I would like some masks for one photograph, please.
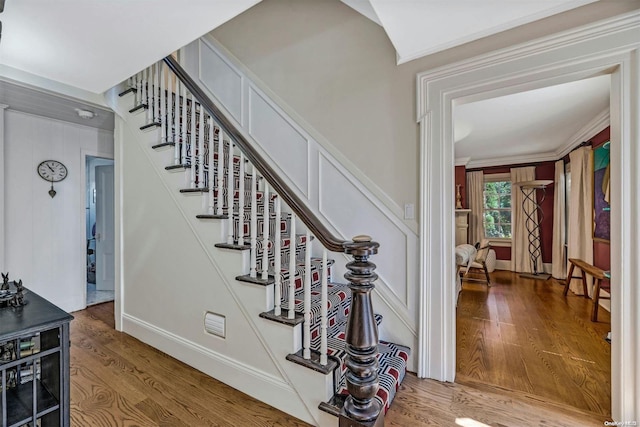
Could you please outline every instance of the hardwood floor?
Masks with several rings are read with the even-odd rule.
[[[219,382],[154,349],[127,335],[114,330],[113,303],[104,303],[76,313],[71,325],[71,410],[72,426],[191,426],[306,426],[308,425]],[[587,426],[602,426],[603,417],[580,413],[570,408],[560,408],[517,396],[508,396],[488,388],[477,387],[420,379],[408,373],[385,419],[387,427],[446,426],[481,427],[486,425],[519,427],[550,425],[562,427]]]
[[[169,427],[226,426],[306,426],[307,424],[250,397],[228,386],[127,335],[114,330],[113,303],[104,303],[73,313],[75,317],[71,324],[71,425],[80,427],[95,426],[165,426]]]
[[[555,280],[545,281],[520,278],[516,273],[496,271],[492,275],[492,287],[464,281],[457,308],[457,383],[477,386],[482,383],[494,385],[501,389],[513,390],[524,397],[537,398],[570,406],[608,418],[611,412],[611,347],[604,339],[610,328],[610,314],[605,310],[600,309],[598,322],[590,322],[592,300],[570,294],[566,298],[562,294],[563,286]]]

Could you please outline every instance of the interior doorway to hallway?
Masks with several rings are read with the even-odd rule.
[[[114,160],[93,156],[85,156],[86,188],[86,278],[86,302],[87,306],[114,300],[114,169]]]

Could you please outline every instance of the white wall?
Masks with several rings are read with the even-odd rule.
[[[611,16],[640,7],[639,1],[601,1],[490,37],[398,66],[394,49],[382,28],[339,1],[297,0],[265,0],[210,33],[279,97],[335,147],[394,201],[399,217],[404,203],[415,203],[418,216],[419,160],[419,131],[415,118],[415,76],[419,72],[544,35],[607,16]]]
[[[68,312],[84,308],[86,281],[85,273],[86,257],[84,187],[84,162],[83,151],[113,153],[113,132],[105,131],[18,112],[8,109],[5,113],[4,151],[5,207],[5,263],[0,270],[9,271],[12,279],[23,279],[24,285]],[[59,160],[68,167],[68,176],[63,182],[53,184],[57,194],[53,199],[48,195],[50,184],[39,177],[35,169],[40,162],[49,159]]]

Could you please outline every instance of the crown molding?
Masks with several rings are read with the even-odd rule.
[[[468,169],[482,168],[499,166],[520,164],[527,163],[537,163],[551,161],[556,161],[558,158],[556,152],[546,152],[544,153],[527,154],[512,156],[502,157],[486,159],[470,160],[467,165]]]
[[[579,41],[602,37],[636,27],[640,18],[640,9],[598,22],[585,25],[512,46],[492,52],[449,64],[417,74],[416,79],[416,86],[423,89],[419,90],[416,99],[416,122],[420,122],[430,108],[426,88],[440,80],[456,75],[479,71],[490,65],[501,64],[507,62],[512,62],[535,56],[543,51],[549,51],[572,45]],[[498,84],[507,78],[503,78],[494,81]]]
[[[460,158],[455,158],[455,166],[467,166],[470,161],[471,161],[471,157],[462,157]]]
[[[556,158],[559,159],[565,156],[576,146],[582,142],[588,140],[603,130],[610,125],[610,112],[609,108],[606,108],[578,131],[578,132],[571,137],[568,142],[556,151]]]

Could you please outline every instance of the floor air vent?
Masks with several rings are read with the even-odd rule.
[[[207,333],[223,338],[225,338],[226,332],[225,328],[226,326],[226,320],[225,316],[211,312],[206,312],[205,314],[204,321],[205,329]]]

